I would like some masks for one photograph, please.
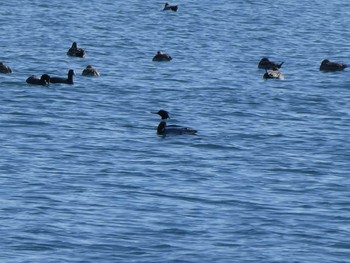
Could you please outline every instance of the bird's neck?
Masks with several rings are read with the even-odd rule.
[[[157,133],[160,134],[160,135],[165,133],[166,121],[164,120],[162,120],[159,124],[157,128]]]

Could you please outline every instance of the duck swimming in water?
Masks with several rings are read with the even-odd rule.
[[[4,64],[2,63],[4,62],[0,62],[0,73],[5,73],[3,74],[12,73],[12,71],[10,67]]]
[[[172,59],[172,57],[171,56],[164,53],[160,51],[158,51],[156,55],[153,57],[152,61],[162,62],[167,61],[171,61]]]
[[[41,86],[49,85],[50,81],[50,76],[47,74],[43,74],[40,78],[38,77],[33,75],[27,78],[26,82],[29,84],[36,85],[43,85]]]
[[[74,70],[70,69],[68,72],[68,78],[52,77],[50,79],[50,83],[58,83],[69,84],[73,84],[73,75],[75,75]]]
[[[261,59],[258,65],[258,67],[259,69],[272,70],[275,68],[280,69],[284,62],[283,62],[279,64],[275,62],[270,61],[268,58],[265,57]]]
[[[165,3],[163,10],[163,11],[167,10],[171,10],[175,12],[178,10],[178,6],[176,5],[170,5],[169,3]]]
[[[277,79],[284,80],[284,76],[281,73],[278,68],[274,67],[272,71],[267,71],[267,69],[264,71],[266,71],[263,76],[264,79]]]
[[[158,112],[152,112],[161,116],[161,120],[157,128],[157,134],[165,136],[166,135],[185,135],[183,134],[191,135],[195,135],[197,132],[198,131],[191,128],[175,125],[167,125],[166,120],[171,117],[169,117],[169,113],[167,111],[163,110],[159,110]]]
[[[100,75],[100,73],[94,68],[90,65],[89,65],[83,70],[82,75],[85,76],[90,76],[94,77],[92,76],[99,77]]]
[[[77,47],[77,43],[75,42],[73,42],[71,48],[70,47],[67,53],[68,56],[83,57],[84,57],[86,53],[84,49],[80,48]]]
[[[324,59],[321,63],[320,67],[320,71],[339,71],[343,70],[348,67],[346,64],[339,63],[335,62],[331,62],[327,59]]]

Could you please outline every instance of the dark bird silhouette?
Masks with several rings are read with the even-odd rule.
[[[330,62],[328,59],[324,59],[321,63],[320,68],[321,71],[339,71],[343,70],[348,67],[346,64],[334,62]]]
[[[43,74],[40,78],[36,76],[33,75],[27,78],[26,82],[29,84],[36,85],[42,85],[44,86],[49,84],[50,82],[50,76],[47,74]]]
[[[178,6],[176,5],[170,5],[169,3],[165,3],[163,10],[163,11],[167,10],[171,10],[175,12],[178,10]]]
[[[157,51],[157,54],[153,57],[152,61],[161,62],[167,61],[171,61],[172,59],[172,57],[171,56],[164,53],[160,51]]]
[[[285,62],[283,62],[279,64],[275,62],[270,61],[268,58],[265,57],[261,59],[258,65],[258,67],[259,69],[272,70],[275,68],[280,69],[283,64]]]
[[[94,76],[99,77],[100,75],[100,73],[94,68],[90,65],[89,65],[82,71],[82,75],[85,76]]]
[[[87,54],[86,53],[84,49],[80,48],[77,47],[77,43],[75,42],[73,42],[71,47],[67,52],[67,54],[68,56],[83,57]]]
[[[73,75],[75,75],[74,70],[70,69],[68,72],[68,78],[55,77],[51,77],[50,79],[50,83],[58,83],[69,84],[73,84]]]
[[[0,62],[0,73],[6,73],[4,74],[11,73],[12,73],[12,69],[8,66],[4,64],[2,63],[4,62]]]
[[[166,135],[185,135],[183,134],[191,135],[195,135],[197,132],[198,131],[191,128],[175,125],[167,125],[167,119],[170,119],[169,114],[167,111],[163,110],[159,110],[158,112],[152,112],[161,116],[161,120],[157,128],[157,134],[165,136]]]

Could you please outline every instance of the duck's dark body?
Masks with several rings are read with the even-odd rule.
[[[157,129],[157,134],[160,135],[164,136],[167,135],[186,135],[184,134],[191,135],[195,135],[197,132],[198,131],[191,128],[175,125],[167,125],[166,121],[169,117],[169,115],[167,111],[163,110],[160,110],[157,112],[154,113],[157,114],[161,116],[161,121],[158,126]]]
[[[268,58],[265,57],[261,59],[258,65],[259,70],[260,69],[271,70],[275,68],[280,69],[284,62],[278,64],[278,63],[270,61]]]
[[[167,3],[165,3],[163,10],[163,11],[170,10],[174,11],[175,13],[178,9],[178,6],[176,5],[171,5]]]
[[[84,76],[99,77],[100,75],[100,73],[94,68],[90,65],[89,65],[83,70],[82,75]]]
[[[40,78],[38,77],[33,75],[27,78],[26,81],[28,84],[37,85],[43,85],[41,86],[49,85],[50,81],[50,76],[46,74],[43,74]]]
[[[160,135],[195,135],[197,132],[198,131],[191,128],[173,125],[169,125],[169,127],[166,123],[166,121],[161,121],[158,126],[157,129],[157,134]]]
[[[165,62],[173,60],[171,59],[173,58],[169,55],[165,54],[160,51],[158,51],[156,55],[153,57],[152,61],[161,62]]]
[[[0,63],[0,73],[9,74],[7,73],[12,73],[12,69],[8,66],[4,64],[1,62]]]
[[[320,70],[323,71],[339,71],[343,70],[348,67],[346,64],[334,62],[330,62],[328,59],[324,59],[321,64],[320,66]]]
[[[75,75],[74,70],[70,69],[68,72],[68,78],[52,77],[50,79],[50,83],[58,83],[69,84],[73,84],[73,75]]]
[[[77,43],[75,42],[74,41],[71,47],[67,52],[67,55],[70,56],[80,57],[84,57],[86,53],[85,50],[77,47]]]

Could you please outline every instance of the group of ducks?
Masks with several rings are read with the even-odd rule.
[[[38,85],[48,85],[52,83],[73,84],[73,77],[75,73],[73,69],[69,69],[67,78],[55,77],[51,77],[47,74],[43,74],[40,78],[36,76],[33,75],[27,78],[26,82],[29,84]],[[85,50],[77,47],[77,43],[73,41],[72,45],[67,52],[68,57],[69,56],[78,57],[84,58],[86,54]],[[90,65],[88,65],[82,72],[83,77],[84,76],[90,76],[99,77],[100,73],[94,68]]]
[[[197,134],[197,130],[187,127],[176,125],[167,125],[167,121],[170,117],[168,112],[162,109],[157,112],[151,112],[160,116],[161,120],[157,128],[157,134],[161,136],[172,135],[182,135],[184,134],[193,135]],[[68,78],[51,77],[47,74],[43,74],[40,78],[33,75],[27,78],[26,82],[30,84],[39,85],[47,85],[51,83],[56,83],[73,84],[73,76],[75,75],[74,70],[70,69],[68,72]],[[281,74],[280,69],[284,62],[278,63],[269,60],[269,59],[265,57],[260,60],[257,68],[266,70],[263,76],[264,79],[284,79],[284,76]],[[346,64],[334,62],[330,62],[327,58],[321,62],[320,69],[322,71],[337,71],[344,70],[347,66]],[[73,42],[71,47],[67,52],[67,56],[85,57],[86,53],[84,49],[78,47],[76,42]],[[171,61],[172,57],[160,51],[158,51],[152,60],[158,62]],[[100,76],[98,71],[89,64],[82,72],[82,76],[94,76],[96,77]],[[13,73],[10,67],[0,62],[0,73]],[[175,12],[178,10],[178,6],[165,3],[163,10],[171,10]]]
[[[157,134],[162,136],[169,135],[174,135],[189,134],[193,135],[197,133],[197,131],[191,128],[181,126],[177,125],[167,125],[167,121],[170,117],[168,112],[164,110],[160,110],[154,113],[159,115],[162,118],[157,128]],[[40,85],[44,86],[53,83],[73,84],[73,77],[75,73],[73,69],[69,69],[67,78],[56,77],[52,77],[47,74],[43,74],[40,77],[33,75],[27,78],[26,81],[29,84],[36,85]],[[84,49],[78,47],[76,42],[73,42],[72,45],[67,52],[67,56],[81,57],[81,58],[85,57],[86,53]],[[158,51],[152,60],[157,62],[170,61],[172,60],[172,57],[160,51]],[[83,70],[82,75],[85,76],[100,76],[99,72],[94,68],[90,64]],[[0,73],[12,73],[12,69],[8,66],[0,62]],[[176,12],[178,9],[178,5],[171,5],[166,2],[162,11],[169,10]]]
[[[269,59],[265,57],[260,60],[258,67],[260,69],[264,69],[265,71],[264,75],[263,76],[264,79],[284,79],[284,76],[281,74],[280,69],[284,62],[280,63],[277,63],[269,60]],[[348,67],[347,66],[346,64],[336,62],[332,62],[327,59],[324,59],[321,63],[319,70],[328,72],[339,71],[343,70]]]
[[[192,129],[192,128],[175,125],[167,125],[166,121],[170,118],[168,112],[162,109],[157,112],[152,112],[161,116],[161,120],[157,128],[157,134],[162,136],[171,135],[182,135],[184,134],[193,135],[197,134],[197,130]],[[263,78],[266,79],[279,79],[283,80],[284,76],[281,74],[280,69],[284,62],[278,63],[271,61],[265,57],[260,60],[258,67],[260,69],[264,69],[265,71]],[[320,67],[320,71],[340,71],[346,69],[347,65],[342,63],[332,62],[325,58],[321,63]],[[170,61],[171,57],[158,51],[152,61]]]
[[[27,84],[37,85],[41,85],[43,86],[48,85],[51,83],[73,84],[73,77],[75,73],[73,69],[69,69],[67,78],[57,77],[52,77],[47,74],[44,74],[39,77],[34,75],[31,76],[26,79]],[[74,41],[71,47],[67,52],[67,55],[70,56],[80,57],[84,57],[86,53],[83,49],[77,47],[77,43],[75,42]],[[82,72],[83,77],[84,76],[90,76],[99,77],[100,73],[94,68],[90,65],[88,65]],[[0,63],[0,73],[9,74],[7,73],[12,73],[12,69],[8,66],[1,62]]]
[[[157,134],[162,136],[169,135],[183,135],[181,134],[195,135],[198,131],[191,128],[181,126],[173,125],[167,125],[166,121],[169,117],[169,113],[164,110],[160,110],[153,113],[160,115],[161,120],[157,128]],[[284,62],[278,63],[271,61],[265,57],[260,60],[258,67],[260,69],[264,69],[265,71],[263,78],[266,79],[279,79],[283,80],[284,76],[281,74],[280,69]],[[325,58],[321,63],[319,70],[328,72],[339,71],[344,70],[348,66],[342,63],[332,62]],[[158,52],[156,56],[161,54]]]

